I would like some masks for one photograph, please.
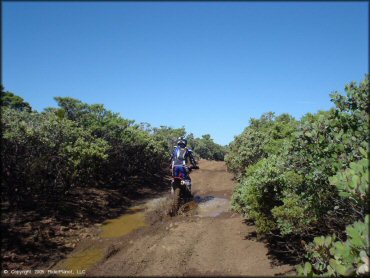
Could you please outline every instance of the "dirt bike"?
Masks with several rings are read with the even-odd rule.
[[[175,216],[181,206],[182,205],[192,200],[193,196],[191,192],[191,180],[187,179],[179,172],[180,174],[176,176],[173,174],[171,185],[172,200],[171,205],[170,214],[171,216]],[[188,174],[194,169],[199,169],[199,167],[197,166],[185,166],[186,170],[187,170]]]

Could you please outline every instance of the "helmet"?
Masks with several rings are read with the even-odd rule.
[[[177,140],[177,145],[182,147],[186,147],[187,143],[187,140],[183,137],[179,137]]]

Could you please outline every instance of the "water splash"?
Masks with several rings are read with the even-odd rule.
[[[201,217],[216,217],[220,215],[221,213],[229,211],[230,207],[230,202],[228,199],[211,196],[207,196],[203,197],[199,196],[195,196],[194,201],[198,203],[198,205],[196,211],[196,216]]]

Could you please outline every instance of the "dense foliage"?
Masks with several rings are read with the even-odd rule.
[[[58,107],[47,108],[42,112],[32,111],[31,106],[21,98],[9,92],[5,92],[2,87],[1,97],[2,119],[1,123],[2,133],[2,193],[1,198],[2,202],[9,203],[13,207],[33,207],[35,203],[46,208],[58,206],[59,202],[71,187],[121,185],[130,177],[145,177],[155,175],[168,167],[170,154],[177,137],[187,134],[184,128],[175,129],[167,127],[153,128],[146,124],[138,124],[106,109],[103,105],[97,104],[90,105],[69,97],[55,97]],[[214,143],[211,138],[207,137],[209,142],[205,142],[205,148],[213,148],[210,157],[206,157],[200,152],[199,157],[217,159],[218,153],[214,154],[219,146]],[[193,142],[204,142],[204,138],[193,138]]]
[[[194,138],[193,134],[190,133],[186,138],[188,141],[189,147],[196,153],[194,154],[200,158],[211,160],[222,161],[223,161],[226,152],[226,148],[222,146],[215,143],[209,134],[204,135],[203,134],[201,138]]]
[[[250,119],[250,125],[229,145],[229,152],[225,160],[230,171],[232,171],[239,178],[244,174],[247,167],[256,163],[262,158],[266,158],[271,154],[277,154],[283,151],[283,149],[287,147],[286,144],[290,142],[293,137],[293,133],[295,130],[298,123],[294,118],[287,114],[283,114],[276,117],[274,113],[270,112],[262,115],[260,119]]]
[[[3,106],[11,107],[13,109],[21,111],[25,110],[27,111],[31,111],[31,106],[28,104],[30,103],[25,102],[23,98],[20,97],[13,94],[13,93],[6,91],[4,91],[4,88],[1,84],[1,92],[0,105]]]
[[[164,148],[169,152],[171,151],[176,144],[176,139],[179,137],[184,137],[188,142],[188,147],[193,151],[194,155],[197,159],[206,159],[210,160],[223,161],[226,151],[226,147],[215,143],[209,134],[202,135],[201,139],[194,136],[191,132],[187,136],[185,128],[179,128],[175,129],[170,127],[164,126],[159,127],[161,128],[153,128],[147,123],[142,123],[141,126],[142,129],[147,131],[154,136],[155,140],[162,142]]]
[[[369,259],[367,250],[368,250],[369,243],[368,236],[369,218],[368,214],[365,218],[365,222],[361,221],[357,221],[352,225],[347,226],[346,230],[347,240],[343,242],[344,241],[337,240],[335,234],[331,236],[325,236],[315,237],[313,241],[306,246],[307,254],[307,259],[311,262],[305,262],[305,264],[298,266],[297,270],[299,275],[310,276],[318,275],[329,276],[342,276],[363,275],[369,272]]]
[[[369,250],[364,236],[368,234],[364,222],[365,216],[369,214],[369,193],[368,184],[369,166],[367,158],[369,135],[368,123],[369,117],[369,81],[367,76],[359,86],[352,82],[345,87],[346,95],[336,92],[330,95],[335,107],[327,111],[320,111],[315,114],[306,114],[299,122],[287,115],[275,117],[273,113],[264,114],[260,119],[252,119],[249,126],[230,145],[230,151],[225,159],[230,171],[234,172],[239,181],[234,193],[232,201],[234,209],[242,213],[247,218],[254,221],[258,232],[265,234],[279,234],[283,236],[296,236],[307,239],[324,234],[334,234],[325,246],[328,256],[321,255],[318,264],[316,250],[321,248],[321,237],[312,244],[307,247],[309,260],[313,262],[314,268],[307,262],[305,268],[300,268],[301,274],[336,274],[340,275],[358,273],[364,260],[368,262]],[[361,238],[363,245],[354,250],[352,236]],[[340,252],[344,248],[352,255],[351,259],[343,258]],[[359,234],[354,235],[353,229]],[[331,244],[336,247],[331,249]]]
[[[343,275],[347,276],[352,275],[363,275],[369,271],[369,214],[365,215],[370,197],[369,184],[369,165],[368,156],[365,149],[359,148],[364,158],[355,162],[351,162],[349,167],[337,173],[336,175],[329,178],[330,183],[336,186],[341,197],[349,200],[353,210],[357,212],[360,218],[365,218],[365,220],[355,221],[353,224],[346,227],[346,241],[336,240],[336,235],[315,237],[312,243],[306,246],[307,253],[306,257],[308,261],[297,268],[299,274],[312,276],[315,275]]]

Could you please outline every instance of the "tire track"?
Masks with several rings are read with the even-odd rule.
[[[123,244],[120,250],[88,272],[88,276],[182,276],[207,275],[218,276],[223,275],[230,276],[234,275],[271,276],[289,271],[293,268],[287,265],[273,266],[267,256],[268,251],[263,243],[246,239],[246,236],[255,231],[254,227],[245,225],[241,216],[228,212],[214,218],[206,217],[202,218],[194,216],[179,216],[136,231],[118,240]],[[201,161],[199,170],[192,173],[193,190],[204,196],[210,196],[219,194],[230,197],[234,186],[231,174],[226,172],[226,167],[223,162]]]

